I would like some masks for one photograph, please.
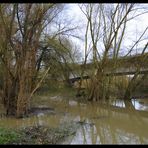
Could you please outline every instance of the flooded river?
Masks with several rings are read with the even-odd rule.
[[[130,103],[124,102],[120,100],[113,100],[108,103],[104,103],[88,102],[87,103],[80,101],[82,102],[75,101],[71,99],[70,100],[66,99],[62,99],[58,97],[51,97],[45,104],[41,104],[40,107],[49,107],[53,109],[50,113],[46,114],[42,112],[39,113],[35,116],[30,117],[22,119],[7,118],[3,117],[0,120],[0,127],[14,128],[23,127],[34,125],[44,125],[52,127],[58,127],[60,123],[69,122],[75,122],[80,123],[81,127],[77,129],[76,135],[70,137],[64,142],[61,144],[148,144],[148,99],[133,99]]]

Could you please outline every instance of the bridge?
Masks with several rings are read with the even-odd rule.
[[[122,58],[122,57],[117,60],[117,64],[118,63],[116,67],[116,70],[112,70],[113,68],[112,69],[114,62],[112,59],[108,59],[108,60],[105,65],[106,72],[105,73],[106,76],[115,76],[130,75],[134,75],[137,71],[136,67],[140,66],[140,72],[139,70],[138,74],[148,74],[148,53],[147,53],[143,55],[128,56],[130,57]],[[90,76],[87,74],[92,70],[93,66],[94,68],[93,63],[88,63],[87,65],[86,63],[85,67],[87,70],[85,72],[84,76],[80,77],[77,73],[75,77],[72,77],[69,79],[72,84],[76,81],[79,81],[81,79],[90,79]],[[79,68],[82,68],[84,65],[85,64],[81,64],[80,63]],[[145,58],[144,62],[142,62],[143,58]]]

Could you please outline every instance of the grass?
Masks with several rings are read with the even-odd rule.
[[[19,140],[21,136],[20,133],[19,134],[16,130],[12,129],[0,128],[0,144],[10,144],[14,143]]]
[[[13,144],[17,145],[27,144],[59,144],[67,137],[75,134],[78,127],[78,124],[74,123],[67,123],[69,122],[62,124],[57,128],[52,128],[44,126],[33,126],[17,129],[18,130],[10,129],[0,128],[0,144]]]
[[[57,128],[54,128],[42,126],[33,126],[16,129],[8,128],[10,129],[4,128],[0,128],[0,144],[14,144],[18,145],[23,144],[57,144],[61,142],[67,137],[75,134],[77,129],[77,125],[74,123],[70,123],[68,122],[61,125]],[[48,101],[48,97],[57,96],[64,97],[65,99],[68,98],[73,98],[74,95],[75,97],[75,90],[72,88],[64,87],[60,87],[54,88],[56,87],[50,88],[45,87],[38,91],[37,91],[33,98],[32,97],[32,102],[31,104],[36,106],[44,104],[46,105],[47,101]],[[42,89],[43,89],[45,90],[43,91]]]

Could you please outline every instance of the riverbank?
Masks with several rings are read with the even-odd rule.
[[[62,124],[57,128],[52,128],[44,126],[31,126],[23,128],[15,129],[9,129],[1,128],[0,131],[0,144],[10,144],[21,145],[26,144],[24,145],[33,144],[60,144],[63,140],[64,142],[65,138],[70,136],[75,135],[78,125],[73,123],[67,123],[69,122]]]
[[[124,108],[124,101],[119,99],[117,100],[110,100],[110,104],[104,104],[97,102],[88,102],[84,99],[74,97],[75,90],[71,88],[62,88],[54,91],[38,92],[34,95],[31,101],[31,108],[27,117],[18,119],[13,118],[9,117],[2,117],[0,120],[0,144],[30,145],[31,144],[35,145],[50,144],[99,144],[104,143],[102,144],[115,143],[119,144],[126,143],[136,143],[132,138],[128,142],[129,137],[129,133],[131,133],[135,136],[141,136],[148,137],[147,133],[145,129],[147,124],[147,114],[148,106],[145,101],[148,99],[142,99],[143,103],[136,101],[131,103],[140,111],[132,110],[126,106]],[[112,139],[114,133],[121,137],[122,141],[119,139]],[[138,141],[137,143],[147,143],[147,141]],[[115,126],[117,130],[112,133],[112,129],[113,131]],[[137,122],[134,121],[141,118],[143,119]],[[139,122],[145,120],[144,124],[143,122],[139,124]],[[118,132],[120,129],[124,134]],[[123,138],[127,136],[127,141]],[[103,139],[99,138],[105,135]],[[135,118],[131,118],[131,113],[132,115]],[[135,129],[137,126],[139,130]],[[107,132],[106,134],[105,129]]]
[[[51,126],[50,128],[50,123],[48,126],[39,124],[30,126],[24,125],[24,127],[12,128],[0,128],[0,144],[20,144],[18,145],[27,144],[58,144],[64,141],[64,139],[75,134],[78,126],[78,124],[67,121],[67,122],[62,123],[58,126],[55,127]],[[49,99],[65,98],[65,99],[73,96],[74,92],[74,90],[69,88],[62,88],[57,90],[53,90],[50,92],[37,92],[35,96],[32,99],[31,104],[31,108],[28,113],[29,113],[27,117],[24,118],[24,120],[28,120],[29,118],[38,117],[42,115],[52,116],[55,114],[59,114],[61,113],[57,113],[53,107],[49,107],[48,103]],[[0,118],[8,118],[4,116],[3,116]],[[1,115],[4,115],[3,111],[2,111]],[[21,120],[23,119],[19,119],[17,120]]]

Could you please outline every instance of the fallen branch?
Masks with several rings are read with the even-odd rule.
[[[33,96],[34,92],[39,88],[42,82],[46,76],[48,72],[50,69],[50,67],[48,67],[48,68],[45,72],[42,78],[38,83],[31,93],[29,99]]]
[[[45,78],[47,74],[50,69],[50,67],[48,67],[48,68],[45,72],[42,78],[38,83],[31,93],[29,97],[28,98],[28,109],[30,109],[30,100],[33,95],[35,92],[40,86],[42,82]]]

